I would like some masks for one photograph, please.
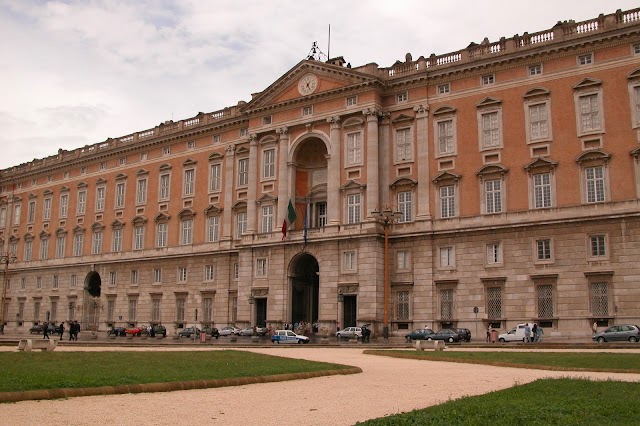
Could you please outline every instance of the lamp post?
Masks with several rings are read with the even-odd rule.
[[[8,269],[9,263],[15,262],[17,258],[15,255],[8,253],[4,253],[0,259],[0,263],[4,263],[5,267],[4,271],[3,288],[1,306],[0,329],[0,334],[4,334],[4,328],[6,312],[6,296],[8,281]]]
[[[389,250],[388,237],[390,225],[394,222],[401,216],[401,212],[394,212],[390,207],[386,207],[381,211],[374,210],[372,213],[373,217],[383,224],[384,230],[384,302],[383,337],[386,342],[389,336],[389,295],[390,291],[389,272]]]

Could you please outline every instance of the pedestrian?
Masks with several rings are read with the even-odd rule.
[[[69,327],[69,331],[68,329],[69,335],[69,341],[73,340],[74,332],[74,325],[72,321],[68,321],[70,322]]]
[[[544,333],[543,328],[540,326],[537,327],[536,342],[541,342],[542,340],[542,336]]]
[[[80,326],[76,319],[75,321],[74,319],[73,328],[73,340],[76,341],[78,340],[78,335],[80,330]]]
[[[49,323],[47,322],[45,322],[43,326],[43,339],[49,339]]]
[[[65,329],[64,327],[64,323],[62,322],[59,327],[59,330],[60,340],[63,340],[63,334]]]
[[[525,342],[527,342],[527,343],[531,341],[531,328],[528,322],[525,326],[524,330],[525,338]]]
[[[489,325],[486,332],[486,342],[491,342],[491,325]]]
[[[537,341],[537,329],[538,327],[536,323],[534,323],[532,330],[532,341],[535,342]]]
[[[592,323],[592,333],[595,334],[597,333],[597,321],[594,321],[593,325]]]

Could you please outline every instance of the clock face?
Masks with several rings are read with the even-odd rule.
[[[301,78],[298,84],[298,90],[301,95],[307,95],[311,94],[316,90],[318,83],[317,77],[312,74],[308,74]]]

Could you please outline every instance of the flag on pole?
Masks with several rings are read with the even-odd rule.
[[[307,240],[307,232],[308,228],[307,221],[307,207],[305,204],[304,221],[303,236],[304,242],[304,246],[306,246]]]
[[[290,199],[288,206],[288,210],[287,219],[284,220],[282,226],[282,233],[283,235],[282,240],[284,240],[286,236],[288,228],[296,220],[297,216],[295,209],[291,200]]]

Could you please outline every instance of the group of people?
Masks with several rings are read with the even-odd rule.
[[[527,323],[524,330],[525,338],[525,343],[536,342],[540,342],[544,333],[543,328],[534,323],[533,327],[531,327]]]
[[[317,325],[312,327],[312,324],[304,321],[300,321],[292,324],[286,323],[284,325],[284,330],[293,330],[296,334],[303,335],[309,337],[313,328],[315,333],[317,330]]]
[[[80,324],[76,321],[71,322],[69,328],[69,340],[78,341],[78,334],[80,331]],[[43,339],[50,339],[49,335],[50,327],[50,322],[45,322],[42,327],[43,333]],[[58,330],[59,336],[61,341],[63,339],[63,335],[65,330],[64,323],[60,323]]]

